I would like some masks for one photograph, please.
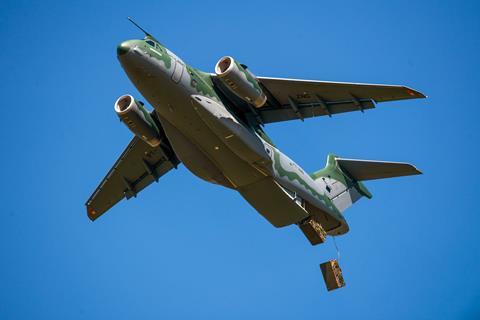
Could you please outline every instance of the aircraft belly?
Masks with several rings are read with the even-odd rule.
[[[208,128],[233,152],[239,157],[248,163],[255,164],[262,167],[266,167],[270,165],[271,161],[267,153],[263,144],[259,138],[236,119],[232,115],[223,105],[207,97],[196,95],[192,95],[191,102],[195,111]]]
[[[176,155],[191,172],[200,178],[209,182],[221,185],[230,188],[234,187],[231,183],[217,167],[215,163],[200,150],[196,144],[189,139],[179,130],[168,121],[160,116],[159,119],[172,147],[174,150]]]
[[[177,101],[175,105],[171,104],[168,111],[163,110],[159,113],[161,117],[165,117],[165,120],[161,123],[168,122],[165,128],[166,133],[173,148],[179,158],[190,171],[201,178],[210,182],[214,182],[211,176],[217,176],[219,172],[228,183],[218,183],[233,188],[253,183],[264,177],[264,173],[256,169],[229,149],[209,127],[205,123],[192,108],[190,101]],[[202,162],[195,159],[197,159],[203,158]],[[207,161],[212,165],[206,166]],[[210,173],[205,175],[205,170]]]
[[[166,133],[177,155],[191,172],[204,180],[238,190],[247,201],[270,222],[277,227],[298,222],[305,217],[303,208],[296,206],[287,205],[291,200],[281,186],[295,192],[314,206],[338,221],[344,221],[343,217],[310,176],[304,173],[302,169],[277,149],[259,139],[237,122],[223,106],[210,99],[199,97],[201,101],[186,95],[187,92],[180,92],[172,96],[166,108],[160,105],[158,109],[161,117],[165,117],[169,123],[165,128]]]

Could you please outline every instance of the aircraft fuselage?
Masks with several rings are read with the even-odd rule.
[[[146,100],[154,107],[163,128],[177,156],[192,173],[209,182],[237,190],[253,206],[273,224],[278,227],[300,222],[312,214],[331,221],[325,224],[330,227],[326,229],[329,234],[341,234],[348,231],[348,225],[340,212],[326,195],[326,190],[299,166],[262,137],[250,126],[237,118],[222,101],[216,93],[210,74],[202,72],[189,66],[169,50],[156,42],[149,40],[131,40],[122,43],[118,49],[118,57],[127,75]],[[262,201],[264,197],[268,202]]]

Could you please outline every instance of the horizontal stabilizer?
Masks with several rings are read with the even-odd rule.
[[[413,175],[417,175],[422,173],[414,166],[407,163],[393,162],[362,160],[350,159],[336,158],[337,164],[355,180],[359,181],[379,179]]]

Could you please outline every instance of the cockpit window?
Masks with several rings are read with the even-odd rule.
[[[155,47],[155,43],[153,41],[149,40],[147,40],[146,43],[153,47]]]

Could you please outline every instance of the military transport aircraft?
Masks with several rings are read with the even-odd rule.
[[[350,230],[342,212],[362,197],[373,197],[361,181],[420,174],[414,166],[405,163],[348,159],[331,154],[327,157],[326,167],[314,173],[308,173],[278,149],[262,128],[269,123],[323,116],[332,116],[339,113],[370,110],[379,102],[408,99],[425,98],[424,94],[404,86],[333,82],[261,77],[257,77],[244,65],[229,56],[222,57],[215,66],[215,73],[207,73],[191,67],[138,25],[145,34],[144,40],[130,40],[120,43],[117,48],[117,56],[127,75],[153,109],[149,112],[144,103],[129,95],[123,95],[116,100],[114,108],[121,121],[130,129],[134,137],[86,203],[89,219],[95,220],[122,199],[134,197],[143,189],[181,163],[195,175],[206,181],[235,190],[273,226],[280,227],[297,224],[312,244],[322,243],[327,235],[342,235]],[[311,225],[310,231],[301,227]]]

